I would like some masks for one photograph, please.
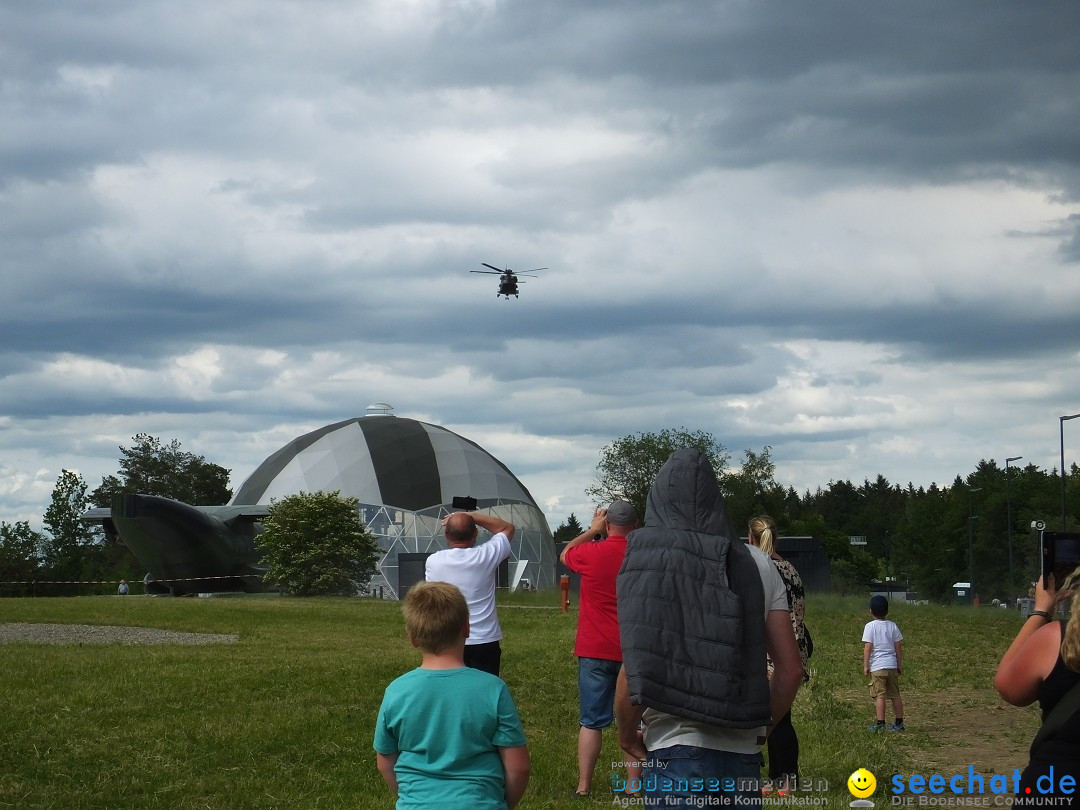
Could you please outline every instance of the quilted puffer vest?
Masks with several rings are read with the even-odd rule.
[[[771,723],[766,658],[764,593],[758,568],[745,544],[736,535],[726,512],[716,477],[708,457],[690,448],[676,451],[660,470],[647,499],[646,526],[629,533],[625,558],[617,580],[617,601],[624,666],[633,703],[713,725],[744,729]]]

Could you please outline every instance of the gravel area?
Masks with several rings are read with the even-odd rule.
[[[109,644],[154,645],[168,644],[187,645],[223,644],[236,643],[240,636],[232,634],[213,634],[184,632],[142,627],[54,624],[38,623],[0,623],[0,643],[16,642],[38,644]]]

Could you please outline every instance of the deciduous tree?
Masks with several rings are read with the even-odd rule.
[[[91,494],[92,503],[100,507],[109,507],[115,495],[126,492],[168,497],[194,506],[226,504],[233,495],[228,485],[230,471],[182,449],[178,440],[174,439],[166,445],[159,439],[140,432],[133,438],[134,446],[130,448],[121,446],[120,471],[117,476],[106,476],[99,487]]]
[[[42,534],[31,529],[28,521],[21,521],[11,524],[0,521],[0,590],[6,595],[19,595],[32,592],[30,586],[21,584],[39,577],[40,551],[45,540]]]
[[[644,522],[647,496],[657,473],[673,452],[684,447],[697,448],[709,458],[718,477],[722,476],[729,459],[726,449],[708,432],[699,430],[693,431],[682,427],[654,432],[645,432],[620,438],[601,449],[594,484],[586,488],[586,494],[605,504],[617,499],[625,499],[635,507],[640,523]]]
[[[738,531],[745,534],[747,523],[754,515],[769,514],[780,526],[784,521],[785,501],[788,493],[775,479],[775,466],[771,458],[771,448],[766,445],[759,454],[747,448],[742,465],[737,469],[725,474],[721,481],[728,513]]]
[[[87,574],[88,564],[93,554],[92,547],[98,539],[93,530],[79,518],[88,507],[87,484],[80,474],[68,470],[63,470],[53,490],[50,504],[43,517],[43,523],[50,535],[44,539],[42,550],[44,567],[51,577],[65,579],[81,579]]]
[[[351,595],[367,585],[377,568],[380,551],[374,536],[365,526],[359,515],[359,499],[342,496],[339,492],[301,493],[272,502],[257,541],[264,553],[263,561],[269,568],[263,580],[279,585],[294,595]]]

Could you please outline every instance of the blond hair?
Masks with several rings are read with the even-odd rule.
[[[774,522],[769,516],[759,516],[751,519],[748,526],[750,542],[768,555],[772,555],[775,548],[777,528]]]
[[[1080,567],[1076,567],[1057,589],[1061,591],[1073,590],[1070,607],[1071,612],[1063,634],[1061,649],[1061,656],[1067,666],[1071,671],[1080,673]]]
[[[469,618],[468,606],[462,592],[454,585],[443,582],[421,582],[412,586],[406,595],[402,609],[408,634],[422,651],[428,653],[439,653],[460,641]]]

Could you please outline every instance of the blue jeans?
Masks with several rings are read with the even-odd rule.
[[[614,720],[614,698],[617,678],[622,666],[621,662],[594,658],[578,657],[579,713],[580,726],[594,730],[607,728]]]
[[[663,807],[689,806],[685,800],[703,797],[723,797],[725,807],[734,807],[761,804],[760,770],[763,763],[761,753],[741,754],[682,745],[649,751],[649,759],[644,764],[642,776],[642,791],[647,797],[660,799],[667,797],[674,801],[664,801]],[[736,796],[745,798],[736,806]]]

